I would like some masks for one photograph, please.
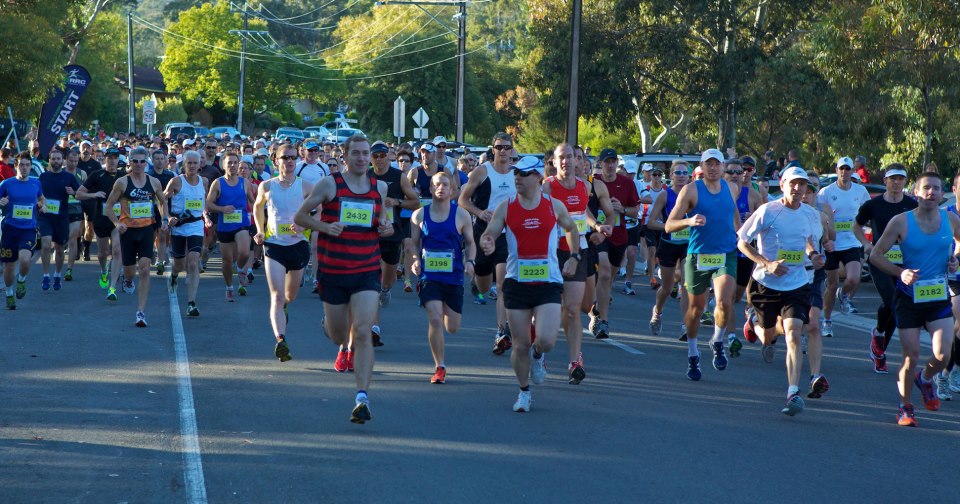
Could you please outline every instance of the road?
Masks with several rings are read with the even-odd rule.
[[[836,337],[827,340],[824,370],[832,385],[829,393],[792,419],[780,413],[786,390],[782,343],[775,364],[764,364],[754,344],[723,373],[712,369],[706,356],[702,382],[685,379],[686,347],[672,335],[651,336],[646,327],[654,292],[644,286],[634,298],[614,293],[609,342],[587,338],[583,350],[588,377],[579,387],[566,384],[564,339],[548,357],[548,382],[534,388],[533,410],[525,415],[511,412],[517,389],[508,358],[491,354],[495,308],[466,302],[462,331],[447,338],[448,384],[431,386],[432,363],[426,337],[426,319],[412,295],[395,286],[391,305],[382,311],[385,346],[377,349],[374,382],[370,390],[373,421],[363,426],[348,422],[355,389],[353,376],[332,370],[336,350],[318,328],[322,304],[306,287],[290,309],[289,343],[295,360],[282,364],[273,359],[265,280],[259,270],[249,296],[225,303],[222,281],[212,267],[202,276],[199,319],[180,317],[162,279],[153,276],[147,329],[134,328],[135,296],[122,294],[118,302],[108,302],[96,284],[94,263],[81,262],[63,291],[40,292],[38,267],[31,273],[28,296],[0,319],[0,502],[158,502],[560,502],[888,502],[941,500],[960,477],[955,458],[960,435],[957,400],[932,413],[918,406],[919,429],[896,426],[896,375],[875,375],[867,356],[871,284],[860,290],[862,316],[836,316]],[[673,301],[665,310],[665,329],[676,328],[680,315]],[[185,286],[182,281],[175,306],[185,311]],[[891,343],[891,369],[897,367],[899,344]]]

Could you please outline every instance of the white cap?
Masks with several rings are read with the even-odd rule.
[[[627,173],[634,174],[638,174],[638,166],[635,160],[628,159],[624,161],[624,168]]]
[[[906,177],[907,175],[905,171],[905,170],[897,168],[893,169],[891,169],[887,170],[884,174],[884,179],[891,176],[901,176]]]
[[[854,162],[848,157],[841,157],[837,162],[835,166],[837,168],[841,167],[842,166],[848,166],[852,168],[854,167]]]
[[[192,145],[194,145],[195,141],[194,139],[189,138],[184,140],[183,140],[182,144],[184,147]]]
[[[254,160],[252,155],[244,155],[240,158],[241,162],[245,162],[251,165],[253,164]]]
[[[513,170],[525,172],[534,170],[543,175],[544,171],[544,164],[537,156],[525,156],[511,166]]]
[[[651,171],[655,168],[654,167],[652,163],[644,163],[642,166],[642,170],[645,171]]]
[[[797,179],[801,179],[809,182],[808,176],[805,170],[798,166],[794,166],[784,170],[780,175],[780,183],[786,182],[788,183],[792,180]]]
[[[432,142],[436,147],[436,145],[441,143],[446,144],[447,140],[442,136],[437,136],[433,138]]]
[[[725,161],[724,155],[717,149],[708,149],[701,154],[701,164],[711,159],[715,159],[721,162]]]

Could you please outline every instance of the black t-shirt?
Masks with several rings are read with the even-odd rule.
[[[91,173],[82,185],[90,193],[102,192],[106,195],[103,199],[99,198],[88,200],[96,202],[96,210],[95,215],[97,219],[108,220],[103,214],[103,205],[111,192],[117,179],[125,175],[124,171],[118,170],[114,173],[110,173],[102,169]]]
[[[384,181],[387,185],[387,197],[403,201],[404,199],[401,183],[402,174],[400,170],[395,168],[389,168],[383,175],[378,174],[372,167],[369,172],[372,175],[379,181]],[[403,236],[400,229],[399,222],[399,216],[401,207],[392,207],[394,216],[393,223],[394,231],[393,235],[381,239],[380,241],[390,242],[394,242],[402,240]]]
[[[208,184],[211,185],[218,178],[224,175],[224,172],[216,164],[212,164],[202,167],[199,171],[199,175],[204,178],[208,179]]]
[[[891,203],[885,200],[883,195],[878,196],[871,199],[864,203],[859,209],[856,219],[857,224],[862,225],[870,225],[873,233],[872,240],[873,244],[877,243],[891,219],[898,214],[914,209],[918,207],[917,201],[913,198],[905,194],[899,203]]]
[[[102,169],[101,163],[97,162],[95,158],[91,157],[88,161],[78,160],[78,169],[83,170],[87,175],[91,174],[96,171]]]

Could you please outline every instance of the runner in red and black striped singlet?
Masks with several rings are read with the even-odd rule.
[[[346,225],[340,235],[335,237],[325,233],[319,233],[317,254],[319,272],[332,275],[352,275],[369,272],[380,272],[380,249],[379,245],[380,235],[377,225],[378,218],[382,210],[382,199],[377,187],[377,180],[370,175],[370,190],[363,194],[356,194],[348,187],[340,172],[334,172],[332,176],[336,184],[336,197],[328,203],[324,203],[321,215],[321,221],[330,223],[341,222],[342,199],[363,201],[373,200],[372,226]]]

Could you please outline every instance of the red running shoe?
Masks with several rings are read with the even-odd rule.
[[[354,372],[354,359],[355,353],[351,350],[346,351],[346,369],[350,372]]]
[[[759,339],[755,332],[752,318],[748,317],[743,327],[743,333],[747,341],[752,344],[757,342]]]
[[[446,373],[445,371],[445,367],[437,367],[435,372],[431,380],[431,384],[445,384],[445,377]]]
[[[909,403],[899,407],[897,418],[898,425],[903,426],[916,427],[917,425],[914,414],[914,409],[913,405]]]
[[[347,352],[340,350],[337,355],[334,365],[334,369],[338,372],[345,372],[347,369]]]
[[[931,411],[938,411],[940,407],[940,401],[936,394],[935,386],[933,382],[924,382],[922,379],[922,372],[917,372],[915,375],[915,383],[920,390],[922,395],[922,400],[925,408]]]

